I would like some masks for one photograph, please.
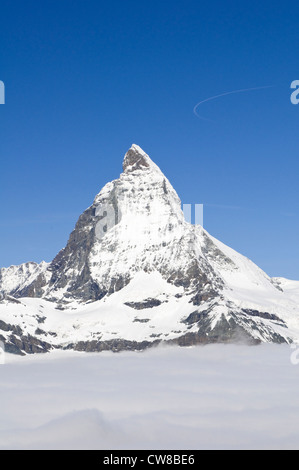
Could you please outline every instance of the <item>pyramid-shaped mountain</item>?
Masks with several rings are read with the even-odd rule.
[[[17,353],[46,351],[55,348],[70,348],[83,350],[124,349],[140,349],[163,342],[185,345],[222,341],[271,342],[291,342],[299,338],[299,282],[280,278],[272,279],[249,260],[209,235],[202,226],[189,224],[184,218],[179,197],[161,170],[139,146],[133,144],[123,159],[123,171],[119,178],[105,185],[89,207],[80,216],[67,244],[50,263],[30,263],[0,269],[0,337],[7,349]]]

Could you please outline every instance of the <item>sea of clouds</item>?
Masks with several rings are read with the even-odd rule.
[[[56,352],[51,354],[22,357],[5,355],[5,364],[0,365],[0,449],[223,449],[299,449],[299,365],[290,358],[294,351],[287,345],[264,344],[257,346],[219,344],[187,348],[171,347],[160,347],[142,352],[104,353],[92,353]]]

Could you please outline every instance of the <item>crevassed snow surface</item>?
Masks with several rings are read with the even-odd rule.
[[[299,449],[299,364],[291,363],[291,356],[296,359],[297,351],[286,345],[263,344],[258,346],[224,345],[218,344],[188,348],[160,347],[140,353],[132,352],[91,354],[66,351],[22,358],[6,355],[6,364],[0,366],[1,381],[0,434],[0,449],[223,449]]]

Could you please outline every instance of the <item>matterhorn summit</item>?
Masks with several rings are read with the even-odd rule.
[[[0,337],[8,351],[20,354],[48,351],[55,348],[90,351],[136,349],[140,350],[161,343],[191,345],[199,343],[244,341],[248,343],[271,342],[291,342],[299,340],[299,282],[278,278],[272,279],[248,259],[214,238],[201,225],[192,225],[184,219],[181,202],[175,190],[160,169],[138,145],[133,144],[123,158],[123,171],[118,178],[106,184],[88,208],[81,214],[65,246],[50,263],[37,264],[33,262],[0,269]]]

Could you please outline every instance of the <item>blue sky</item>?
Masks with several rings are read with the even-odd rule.
[[[183,203],[204,203],[204,226],[212,235],[250,258],[270,275],[299,279],[299,203],[298,199],[299,151],[299,107],[290,103],[290,83],[299,78],[299,53],[298,2],[245,2],[155,1],[148,2],[126,1],[12,1],[3,0],[1,4],[0,59],[0,78],[6,86],[6,104],[0,106],[1,152],[0,192],[1,204],[0,235],[0,267],[27,261],[50,261],[66,243],[80,213],[87,208],[105,183],[120,176],[123,155],[133,142],[140,145],[162,169],[177,191]],[[265,86],[272,87],[228,95],[203,103],[196,109],[202,120],[192,110],[198,102],[229,91]]]

